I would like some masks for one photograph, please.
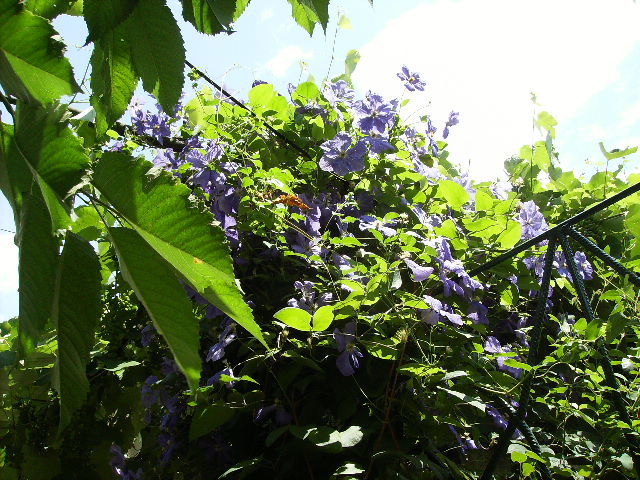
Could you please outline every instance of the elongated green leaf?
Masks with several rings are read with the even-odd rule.
[[[140,160],[133,160],[127,154],[107,152],[95,166],[93,183],[110,203],[130,222],[137,232],[201,294],[246,329],[266,346],[261,332],[236,283],[229,251],[223,231],[213,224],[212,214],[196,210],[188,198],[191,192],[187,186],[177,184],[170,174],[163,172],[154,177],[149,174],[152,163]]]
[[[35,189],[35,194],[26,196],[20,219],[19,262],[19,342],[22,356],[32,352],[37,342],[38,338],[51,316],[51,306],[53,301],[58,255],[58,245],[53,235],[51,220],[45,204],[37,189]]]
[[[171,113],[181,94],[184,82],[184,74],[185,51],[181,34],[175,19],[163,0],[141,0],[126,22],[134,66],[143,83],[145,90],[154,94],[165,111]]]
[[[124,22],[132,13],[138,4],[138,0],[84,0],[83,13],[89,34],[87,38],[87,43],[100,39],[109,33]]]
[[[21,159],[10,156],[9,152],[13,139],[14,126],[0,123],[0,189],[8,201],[12,208],[14,215],[14,221],[19,231],[20,219],[20,210],[23,194],[30,189],[32,181],[32,177],[28,168]]]
[[[638,151],[638,146],[624,149],[624,150],[617,149],[613,149],[608,152],[604,146],[603,142],[599,142],[599,146],[601,151],[607,160],[611,160],[630,155]]]
[[[64,95],[69,95],[80,90],[75,81],[70,63],[63,55],[64,44],[52,38],[56,33],[49,22],[20,7],[18,0],[0,0],[0,83],[6,92],[26,101],[49,103]]]
[[[91,81],[92,96],[91,103],[96,112],[96,128],[99,136],[104,134],[108,128],[124,114],[136,88],[138,81],[134,68],[127,36],[127,30],[122,25],[103,35],[95,44],[91,59],[92,72]]]
[[[111,228],[109,232],[118,256],[120,267],[124,276],[151,317],[157,331],[163,335],[172,352],[177,364],[185,375],[191,389],[197,389],[199,381],[201,368],[199,352],[200,343],[198,322],[193,313],[191,304],[186,295],[183,287],[178,280],[173,269],[133,230],[126,228]]]
[[[100,313],[100,263],[97,255],[89,243],[72,232],[67,232],[64,247],[60,258],[52,314],[57,329],[58,339],[58,358],[55,365],[53,384],[60,397],[60,432],[68,425],[74,411],[81,407],[89,390],[89,384],[86,374],[86,365],[89,359],[89,352],[94,342],[94,333]]]

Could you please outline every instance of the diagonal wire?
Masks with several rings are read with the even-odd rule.
[[[242,102],[228,92],[203,72],[186,59],[184,63],[202,78],[225,96],[232,102],[245,110],[253,117],[260,120],[268,130],[284,143],[309,160],[313,160],[312,156],[304,149],[289,139],[284,135],[273,127],[263,119],[262,119],[254,112]]]

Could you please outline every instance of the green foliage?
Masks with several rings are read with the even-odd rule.
[[[89,384],[85,371],[94,342],[94,333],[101,310],[100,297],[101,288],[100,265],[97,255],[89,243],[72,232],[68,232],[65,238],[64,247],[60,256],[53,303],[52,316],[57,332],[58,356],[53,373],[52,383],[60,397],[60,430],[64,430],[72,420],[73,413],[82,406],[89,391]]]
[[[184,293],[184,289],[175,276],[173,269],[133,230],[125,228],[111,228],[109,233],[118,256],[123,277],[129,284],[149,314],[157,331],[164,336],[177,364],[185,375],[190,387],[195,390],[199,383],[201,367],[199,355],[199,334],[198,321],[193,314],[191,305]]]
[[[136,161],[124,154],[106,153],[94,168],[93,184],[149,245],[204,297],[230,316],[264,344],[262,334],[242,296],[236,284],[231,260],[222,230],[211,224],[212,216],[197,211],[197,207],[190,204],[188,197],[190,190],[184,186],[178,186],[168,174],[156,171],[155,175],[149,171],[152,165],[143,161]]]
[[[70,95],[80,89],[74,80],[71,65],[63,55],[63,44],[52,38],[56,33],[48,21],[31,13],[20,6],[18,0],[0,0],[0,84],[6,92],[29,102],[51,103],[63,95]]]

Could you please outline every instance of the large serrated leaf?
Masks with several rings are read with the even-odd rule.
[[[86,366],[89,359],[89,352],[93,345],[95,329],[100,313],[100,289],[101,285],[100,264],[97,254],[88,242],[72,232],[67,232],[64,246],[59,263],[52,313],[58,336],[58,357],[54,370],[53,384],[60,397],[60,432],[68,425],[74,412],[83,405],[89,390],[89,384],[86,374]]]
[[[74,0],[26,0],[24,3],[26,9],[30,10],[34,14],[44,18],[51,19],[69,10],[74,2]]]
[[[230,27],[231,23],[237,20],[246,8],[250,0],[183,0],[183,16],[185,20],[193,24],[198,31],[208,34],[216,34],[222,32],[231,33]]]
[[[163,0],[141,0],[137,6],[126,21],[127,34],[135,68],[143,83],[145,90],[154,94],[165,111],[171,113],[181,94],[184,82],[184,71],[185,53],[183,40],[178,26],[175,19]]]
[[[312,36],[316,23],[321,23],[325,29],[328,19],[328,0],[288,0],[292,7],[292,15],[296,22],[306,30]],[[327,6],[327,13],[326,18],[321,18],[324,14],[322,6],[325,2]],[[320,8],[315,7],[317,3]]]
[[[199,383],[201,364],[199,353],[199,324],[193,313],[191,304],[185,294],[184,288],[175,275],[175,271],[133,230],[126,228],[111,228],[109,232],[118,257],[121,270],[125,279],[132,288],[152,319],[155,327],[164,337],[172,352],[177,364],[186,377],[190,388],[196,389]]]
[[[106,152],[94,168],[93,183],[103,195],[134,228],[144,238],[146,242],[170,264],[204,297],[231,317],[266,346],[261,332],[235,281],[233,266],[223,231],[213,224],[213,215],[195,209],[188,198],[191,192],[187,186],[176,183],[174,178],[167,172],[160,172],[154,177],[149,173],[152,163],[142,160],[134,160],[124,153]]]
[[[28,166],[32,172],[37,174],[60,198],[64,199],[75,186],[79,184],[90,162],[85,152],[80,139],[74,135],[65,122],[60,121],[65,109],[51,107],[45,108],[32,105],[20,104],[16,112],[16,122],[13,140],[9,149],[9,156],[14,156],[23,160]]]
[[[63,55],[63,44],[51,38],[57,34],[48,21],[20,7],[18,0],[0,0],[0,83],[6,92],[26,101],[45,103],[50,103],[62,96],[72,94],[79,91],[70,63]]]
[[[89,34],[86,41],[88,43],[102,38],[123,23],[132,13],[138,4],[138,0],[84,0],[83,9],[84,18],[88,29]]]
[[[53,235],[51,220],[45,204],[37,189],[35,189],[35,194],[26,196],[21,214],[19,230],[19,343],[23,357],[34,350],[37,343],[38,338],[51,316],[51,306],[53,301],[58,255],[58,244]]]
[[[91,103],[96,113],[96,128],[99,136],[104,134],[108,128],[124,114],[136,88],[138,81],[134,68],[125,28],[121,26],[108,32],[95,42],[94,48],[91,58],[92,73],[91,80],[91,86],[92,92]]]

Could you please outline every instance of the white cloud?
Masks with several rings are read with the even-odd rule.
[[[300,47],[296,45],[289,45],[279,50],[273,58],[266,62],[266,68],[275,76],[281,78],[285,76],[290,68],[297,62],[304,59],[313,57],[313,54],[304,50]]]
[[[561,127],[592,96],[617,80],[619,66],[640,38],[640,9],[634,3],[624,0],[564,0],[560,2],[552,0],[486,0],[482,2],[471,0],[437,0],[422,5],[389,22],[374,39],[360,49],[362,58],[354,75],[357,84],[365,85],[388,96],[398,96],[402,88],[394,73],[404,64],[420,73],[428,83],[425,95],[411,94],[411,106],[432,101],[428,111],[441,128],[450,110],[460,111],[460,124],[453,129],[450,137],[452,158],[464,164],[471,160],[471,173],[477,178],[490,178],[499,175],[503,161],[533,139],[531,92],[536,92],[539,102],[559,120]]]

